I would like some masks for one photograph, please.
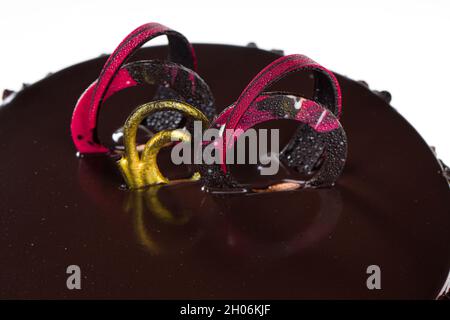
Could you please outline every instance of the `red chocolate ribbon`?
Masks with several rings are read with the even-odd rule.
[[[257,74],[244,90],[230,111],[225,124],[225,129],[237,130],[242,118],[247,112],[252,111],[252,106],[257,99],[267,88],[281,79],[292,73],[307,70],[311,70],[316,71],[319,76],[319,83],[324,87],[320,88],[316,87],[314,100],[330,109],[338,119],[340,115],[342,107],[342,101],[340,88],[337,80],[333,73],[328,70],[304,55],[295,54],[282,57],[274,61]],[[226,162],[226,150],[232,146],[236,137],[228,140],[226,136],[223,140],[223,161],[221,168],[224,173],[227,173]],[[255,112],[253,115],[256,119],[255,124],[274,119],[277,117]],[[311,110],[315,108],[317,112],[322,111],[318,104],[305,98],[303,103]],[[307,113],[304,112],[300,115],[296,115],[296,120],[311,121],[315,118],[311,116],[311,112]],[[328,114],[320,114],[321,119],[329,120],[322,123],[331,123],[330,115],[325,119]],[[314,128],[318,131],[328,130],[337,126],[332,126],[328,128],[317,126]],[[222,122],[225,115],[221,114],[216,121],[216,124]]]
[[[73,114],[71,126],[72,138],[77,149],[81,153],[104,153],[109,150],[99,142],[96,131],[99,109],[103,99],[120,90],[137,84],[127,71],[121,68],[124,63],[144,44],[150,40],[161,35],[167,35],[169,42],[169,60],[179,63],[190,69],[196,69],[197,65],[195,53],[193,48],[186,38],[181,34],[162,25],[157,23],[149,23],[139,27],[132,32],[124,39],[110,56],[104,66],[97,81],[92,84],[82,95],[78,101]]]

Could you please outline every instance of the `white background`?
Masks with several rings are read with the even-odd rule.
[[[346,0],[336,1],[315,0],[307,1],[236,1],[232,0],[216,1],[178,1],[172,0],[148,1],[21,1],[3,0],[0,4],[0,88],[18,89],[24,81],[29,83],[40,79],[50,71],[56,71],[72,64],[110,52],[132,30],[141,24],[152,21],[159,22],[183,33],[192,42],[206,42],[245,45],[251,40],[264,49],[284,49],[286,53],[301,53],[307,55],[332,70],[357,80],[364,79],[373,89],[390,91],[393,97],[392,104],[419,131],[429,144],[436,146],[440,157],[450,164],[450,95],[450,0],[409,1],[381,0],[371,2]]]

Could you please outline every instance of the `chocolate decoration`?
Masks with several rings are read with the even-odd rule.
[[[80,93],[98,76],[106,57],[95,59],[67,68],[18,92],[14,99],[0,108],[0,131],[2,155],[0,165],[0,298],[282,298],[435,299],[443,289],[450,267],[450,201],[448,184],[433,153],[420,136],[392,107],[364,86],[338,74],[345,108],[341,121],[348,138],[348,159],[342,175],[334,187],[329,189],[300,189],[284,192],[213,195],[202,191],[200,182],[166,185],[154,192],[159,202],[167,211],[156,209],[151,196],[143,196],[141,208],[134,192],[121,189],[122,179],[113,162],[104,155],[77,158],[68,128],[74,106]],[[194,45],[201,63],[199,71],[214,93],[219,109],[231,104],[258,71],[279,57],[273,53],[254,48],[219,45]],[[101,111],[98,132],[104,142],[123,122],[134,107],[150,100],[154,93],[137,86],[112,96]],[[308,76],[282,79],[279,88],[311,99],[314,83]],[[169,153],[161,149],[159,162],[168,176],[191,175],[190,168],[170,165]],[[82,275],[82,290],[68,290],[66,268],[72,264],[80,265]],[[367,266],[377,264],[381,269],[381,290],[367,290]],[[167,47],[144,48],[137,53],[138,59],[163,58]],[[149,236],[159,250],[152,253],[146,245]],[[236,174],[253,176],[252,169],[244,166]],[[173,214],[173,219],[162,219],[168,211]]]
[[[164,146],[172,144],[176,141],[191,142],[191,134],[186,130],[166,130],[160,131],[153,136],[150,140],[145,143],[143,150],[139,153],[136,142],[140,124],[147,117],[157,112],[177,111],[182,113],[185,116],[202,122],[205,126],[209,126],[209,121],[201,111],[190,105],[182,102],[170,100],[164,100],[160,101],[150,102],[140,106],[130,114],[123,128],[124,151],[121,159],[117,162],[123,176],[128,186],[133,189],[137,189],[159,184],[169,183],[169,180],[160,172],[157,160],[158,153]],[[193,175],[192,180],[199,180],[198,173]]]
[[[303,187],[328,187],[334,184],[342,172],[347,155],[347,141],[345,132],[338,120],[331,111],[311,100],[299,96],[276,93],[266,93],[259,96],[249,107],[240,119],[235,129],[244,132],[256,125],[275,120],[291,120],[303,124],[290,140],[289,147],[293,148],[287,157],[289,167],[302,167],[302,171],[307,174],[310,178],[297,182]],[[230,189],[227,191],[238,188],[245,189],[244,185],[236,181],[228,171],[223,172],[218,164],[208,165],[202,164],[199,170],[206,188],[211,191],[221,191],[221,189]],[[212,126],[218,129],[224,127],[226,131],[227,120],[236,108],[236,104],[232,104],[219,115]],[[214,141],[219,147],[223,145],[222,141]],[[234,144],[234,137],[230,137],[231,143]],[[240,139],[236,134],[236,140]]]
[[[227,153],[232,151],[235,144],[241,134],[258,124],[275,120],[292,120],[301,124],[282,152],[280,157],[276,155],[278,161],[278,157],[285,161],[289,167],[294,168],[305,175],[313,176],[306,180],[298,181],[303,187],[325,187],[334,185],[342,170],[345,163],[347,152],[347,142],[344,130],[338,120],[342,107],[339,83],[333,73],[304,55],[295,54],[287,56],[282,56],[268,65],[257,74],[250,82],[234,103],[219,114],[212,125],[221,133],[217,140],[207,141],[204,145],[204,152],[208,152],[212,147],[222,160],[221,164],[202,164],[199,169],[204,183],[207,190],[215,190],[228,189],[228,191],[239,188],[243,191],[247,190],[228,172],[229,161]],[[264,93],[268,88],[289,75],[307,70],[313,71],[315,83],[312,101],[300,96],[277,93]],[[277,190],[269,186],[267,190]]]
[[[123,90],[140,85],[157,85],[157,95],[151,100],[176,100],[183,101],[196,106],[211,120],[215,114],[214,101],[213,96],[208,86],[202,78],[195,72],[176,63],[150,60],[143,60],[129,63],[121,67],[109,86],[103,99],[104,103],[112,96]],[[170,111],[166,112],[157,112],[148,117],[145,122],[147,128],[154,133],[164,130],[172,130],[177,128],[181,125],[187,125],[186,121],[182,122],[185,119],[181,113],[176,111]],[[93,94],[97,82],[93,82],[79,100],[77,108],[88,105]],[[86,124],[82,121],[87,121],[87,114],[85,118],[80,116],[72,120],[72,129],[78,132],[76,128]],[[81,134],[77,134],[77,141],[85,140],[90,138]],[[94,146],[94,142],[87,140],[88,144]]]
[[[4,89],[3,92],[2,96],[2,100],[5,100],[12,95],[15,94],[15,91],[7,89]]]
[[[195,71],[197,67],[197,62],[194,50],[189,42],[183,35],[176,31],[170,29],[163,25],[156,23],[147,23],[137,28],[128,35],[124,39],[106,61],[97,79],[83,93],[78,100],[73,113],[71,127],[73,141],[77,149],[81,154],[94,153],[105,153],[109,151],[100,141],[97,134],[98,116],[103,100],[108,93],[108,91],[112,93],[124,88],[134,85],[133,79],[130,79],[130,75],[121,68],[124,63],[135,54],[138,49],[147,42],[161,35],[166,35],[169,42],[169,55],[168,60],[181,64]],[[110,90],[110,86],[117,81],[116,87]],[[195,81],[192,75],[191,82],[193,85]],[[176,73],[171,76],[176,80]]]
[[[148,60],[130,64],[127,68],[135,80],[140,83],[159,84],[155,95],[152,101],[163,100],[176,100],[186,102],[196,107],[204,113],[209,120],[212,120],[215,114],[214,98],[208,86],[204,81],[197,73],[178,64],[166,62],[166,63]],[[183,120],[189,121],[179,112],[173,110],[168,112],[158,112],[147,118],[145,123],[148,128],[154,132],[158,132],[162,130],[172,130],[187,124]]]

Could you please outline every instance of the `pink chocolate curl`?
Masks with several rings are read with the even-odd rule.
[[[77,103],[73,113],[71,126],[72,138],[77,150],[81,153],[104,153],[109,150],[99,142],[96,131],[98,114],[103,100],[108,96],[119,90],[136,85],[135,82],[126,70],[119,69],[143,44],[156,37],[162,35],[166,35],[169,40],[170,53],[169,58],[175,62],[185,65],[186,67],[195,69],[197,64],[194,49],[183,35],[160,24],[156,23],[148,23],[139,27],[132,32],[124,39],[110,56],[106,62],[97,80],[82,94]]]

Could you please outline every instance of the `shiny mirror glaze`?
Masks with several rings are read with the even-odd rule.
[[[77,158],[70,136],[70,117],[79,94],[98,74],[107,57],[101,57],[60,71],[24,89],[7,105],[0,107],[0,297],[5,298],[368,298],[436,298],[446,279],[450,265],[450,201],[448,185],[433,154],[419,135],[389,104],[362,84],[338,75],[343,95],[342,123],[347,134],[349,150],[347,164],[336,186],[331,189],[314,189],[262,194],[211,195],[202,191],[198,182],[156,187],[139,192],[126,191],[113,161],[106,156]],[[199,65],[198,72],[210,86],[219,109],[233,102],[251,78],[263,67],[277,58],[277,54],[253,48],[195,44]],[[133,88],[110,98],[101,111],[99,134],[102,141],[111,140],[111,133],[121,126],[132,109],[153,97],[154,91]],[[307,96],[311,96],[312,78],[296,76],[282,81],[279,87]],[[71,264],[80,265],[82,272],[82,291],[66,290],[66,267]],[[382,272],[382,290],[368,290],[366,268],[372,264],[380,265]],[[168,176],[190,173],[187,169],[168,165],[168,150],[160,154],[160,166]],[[165,47],[142,49],[135,59],[158,56],[165,57]]]

